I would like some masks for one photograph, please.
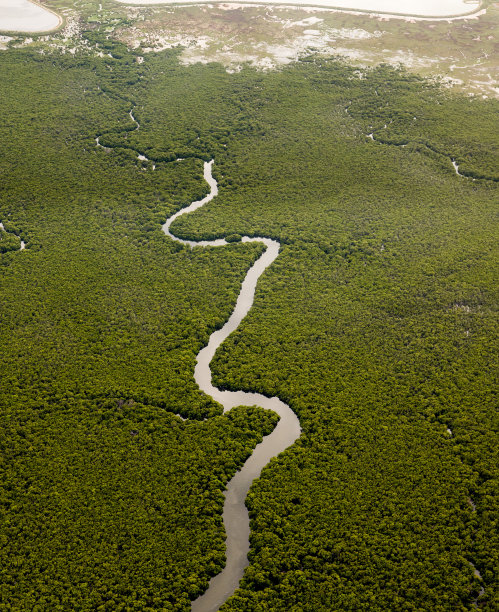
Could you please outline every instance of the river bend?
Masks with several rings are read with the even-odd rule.
[[[289,406],[276,397],[270,398],[258,393],[239,391],[223,391],[213,386],[210,365],[217,349],[232,332],[236,330],[253,305],[256,286],[260,277],[279,255],[280,243],[270,238],[243,236],[242,242],[261,242],[265,247],[265,251],[249,269],[243,281],[234,309],[223,327],[210,334],[209,343],[197,355],[194,376],[196,382],[201,390],[223,406],[224,413],[239,405],[254,405],[273,411],[281,417],[275,429],[260,442],[241,468],[227,484],[222,518],[226,533],[226,564],[224,569],[211,579],[207,591],[192,603],[191,612],[215,612],[236,590],[248,564],[249,540],[250,531],[249,516],[245,503],[250,486],[273,457],[278,455],[290,446],[299,438],[301,431],[299,420]],[[171,230],[172,224],[181,216],[194,212],[215,198],[218,193],[218,185],[212,174],[213,160],[204,163],[204,178],[210,188],[208,195],[173,214],[162,226],[162,230],[170,239],[190,247],[220,247],[229,244],[224,238],[205,241],[185,240],[176,236]],[[132,107],[128,114],[136,126],[134,131],[140,129],[140,124],[134,116]],[[140,161],[150,161],[146,156],[133,149]],[[95,138],[97,147],[110,151],[100,143],[100,135]],[[183,158],[177,158],[175,162],[181,162]]]
[[[192,612],[215,612],[234,593],[248,563],[247,555],[249,550],[249,516],[245,504],[246,496],[251,485],[271,459],[293,444],[300,435],[301,430],[298,418],[289,406],[276,397],[269,398],[258,393],[223,391],[213,386],[210,364],[218,347],[239,325],[253,305],[256,286],[259,278],[278,256],[280,245],[277,241],[268,238],[250,237],[244,236],[242,242],[262,242],[266,248],[264,252],[248,271],[243,282],[233,312],[223,327],[211,334],[208,344],[198,353],[194,376],[195,380],[201,390],[221,404],[225,412],[238,405],[256,405],[275,412],[281,417],[275,429],[258,444],[250,457],[227,485],[223,513],[223,521],[226,532],[226,565],[222,572],[211,579],[208,590],[192,604]],[[218,193],[217,183],[212,175],[213,160],[204,164],[204,177],[210,187],[210,193],[204,198],[177,212],[167,220],[162,229],[169,238],[191,247],[219,247],[228,244],[224,238],[208,241],[192,241],[179,238],[169,230],[172,224],[178,217],[195,211],[213,199]]]

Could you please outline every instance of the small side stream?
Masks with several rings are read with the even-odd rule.
[[[20,243],[19,250],[21,251],[25,249],[25,243],[20,237]],[[0,222],[0,230],[5,232],[9,234],[8,230],[6,230],[2,222]]]

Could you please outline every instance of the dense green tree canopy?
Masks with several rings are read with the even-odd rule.
[[[240,588],[223,610],[356,610],[468,610],[476,598],[483,609],[497,608],[497,401],[493,387],[494,340],[496,336],[493,213],[497,198],[497,102],[463,99],[390,66],[359,72],[335,60],[312,57],[267,75],[248,69],[229,75],[218,65],[181,67],[172,51],[148,56],[139,64],[134,53],[94,32],[89,42],[105,45],[112,57],[42,55],[11,49],[1,55],[0,196],[0,252],[2,512],[0,610],[185,610],[223,564],[222,492],[226,482],[277,419],[257,408],[239,408],[227,415],[197,388],[192,377],[197,352],[230,314],[245,272],[261,251],[261,245],[239,242],[239,235],[276,237],[283,245],[280,256],[260,281],[253,311],[217,354],[213,366],[217,386],[278,395],[297,412],[304,431],[301,441],[269,465],[247,499],[252,519],[251,562]],[[197,240],[230,235],[232,243],[222,249],[189,249],[168,240],[159,229],[169,214],[206,193],[201,160],[213,158],[221,195],[201,210],[176,222],[174,233]],[[20,236],[28,244],[24,252],[12,247]]]

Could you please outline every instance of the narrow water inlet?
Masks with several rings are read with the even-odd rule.
[[[258,444],[252,454],[227,485],[223,513],[223,521],[226,533],[226,566],[220,573],[211,579],[208,590],[192,604],[192,612],[215,612],[236,590],[248,564],[249,538],[249,517],[245,502],[250,486],[270,460],[292,445],[302,433],[298,418],[289,406],[276,397],[269,398],[260,394],[241,391],[222,391],[213,386],[210,365],[217,349],[239,325],[253,305],[256,286],[261,275],[278,257],[280,246],[278,242],[269,238],[243,236],[242,242],[261,242],[267,248],[248,271],[242,284],[233,312],[223,327],[211,334],[208,344],[198,353],[194,377],[200,389],[222,405],[225,412],[238,405],[256,405],[277,413],[280,419],[275,429]],[[167,220],[162,229],[169,238],[191,247],[218,247],[228,244],[224,238],[208,241],[193,241],[180,239],[169,230],[172,224],[179,216],[193,212],[213,199],[218,193],[217,183],[212,174],[213,160],[204,164],[204,177],[210,187],[210,193],[204,198],[177,212]]]

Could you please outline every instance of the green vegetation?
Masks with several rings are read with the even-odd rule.
[[[216,417],[203,426],[192,421],[185,424],[178,418],[161,410],[122,400],[92,402],[80,401],[60,403],[56,412],[51,406],[25,411],[16,418],[2,418],[1,446],[6,465],[2,480],[4,491],[2,502],[6,517],[2,530],[2,609],[9,610],[160,610],[187,609],[190,600],[200,593],[200,584],[224,566],[223,539],[220,527],[223,502],[221,488],[250,453],[258,438],[258,432],[270,433],[275,423],[273,416],[254,409],[235,409],[225,417]]]
[[[230,75],[217,65],[182,67],[173,52],[147,56],[141,65],[132,52],[95,32],[87,36],[113,57],[41,55],[19,50],[4,52],[0,68],[2,109],[0,175],[0,218],[29,238],[29,249],[0,255],[2,410],[2,534],[0,610],[184,610],[223,564],[222,492],[226,482],[276,420],[258,408],[240,408],[223,417],[219,407],[196,388],[192,378],[196,354],[229,314],[246,271],[261,251],[261,246],[239,242],[242,235],[275,237],[283,244],[280,256],[259,282],[254,309],[217,354],[213,366],[217,386],[278,395],[298,413],[304,432],[300,442],[269,465],[249,493],[248,504],[252,519],[251,564],[238,591],[222,609],[246,611],[471,610],[482,586],[478,606],[489,611],[498,606],[497,405],[493,384],[494,338],[496,334],[493,213],[497,198],[497,144],[493,140],[497,102],[459,99],[417,78],[385,66],[361,73],[336,61],[310,57],[279,72],[262,74],[249,69]],[[174,233],[194,239],[229,236],[232,243],[221,249],[189,249],[165,239],[159,227],[172,212],[207,193],[200,160],[212,158],[221,195],[202,209],[175,222]],[[451,158],[472,176],[490,179],[472,180],[455,175]],[[94,146],[97,135],[109,151]],[[157,163],[138,161],[139,152]],[[474,578],[472,562],[484,579]],[[140,129],[129,118],[132,107]]]
[[[16,227],[11,224],[7,223],[8,224],[0,224],[0,253],[6,253],[10,251],[15,251],[20,250],[21,243],[19,236],[19,231]]]
[[[2,140],[0,214],[7,230],[30,234],[30,245],[24,252],[11,251],[1,255],[1,493],[0,610],[184,609],[223,565],[222,488],[264,434],[271,430],[276,418],[260,410],[242,409],[220,417],[221,409],[199,391],[192,378],[195,356],[213,329],[226,321],[246,270],[260,253],[259,245],[236,245],[217,250],[187,249],[166,240],[160,229],[160,220],[203,193],[202,164],[195,159],[145,174],[139,162],[123,152],[110,155],[95,147],[94,134],[126,123],[129,103],[102,93],[105,83],[95,73],[106,68],[80,60],[42,60],[25,52],[2,55],[2,106],[7,109],[1,129]],[[194,418],[215,417],[205,424],[183,422],[171,412]]]

